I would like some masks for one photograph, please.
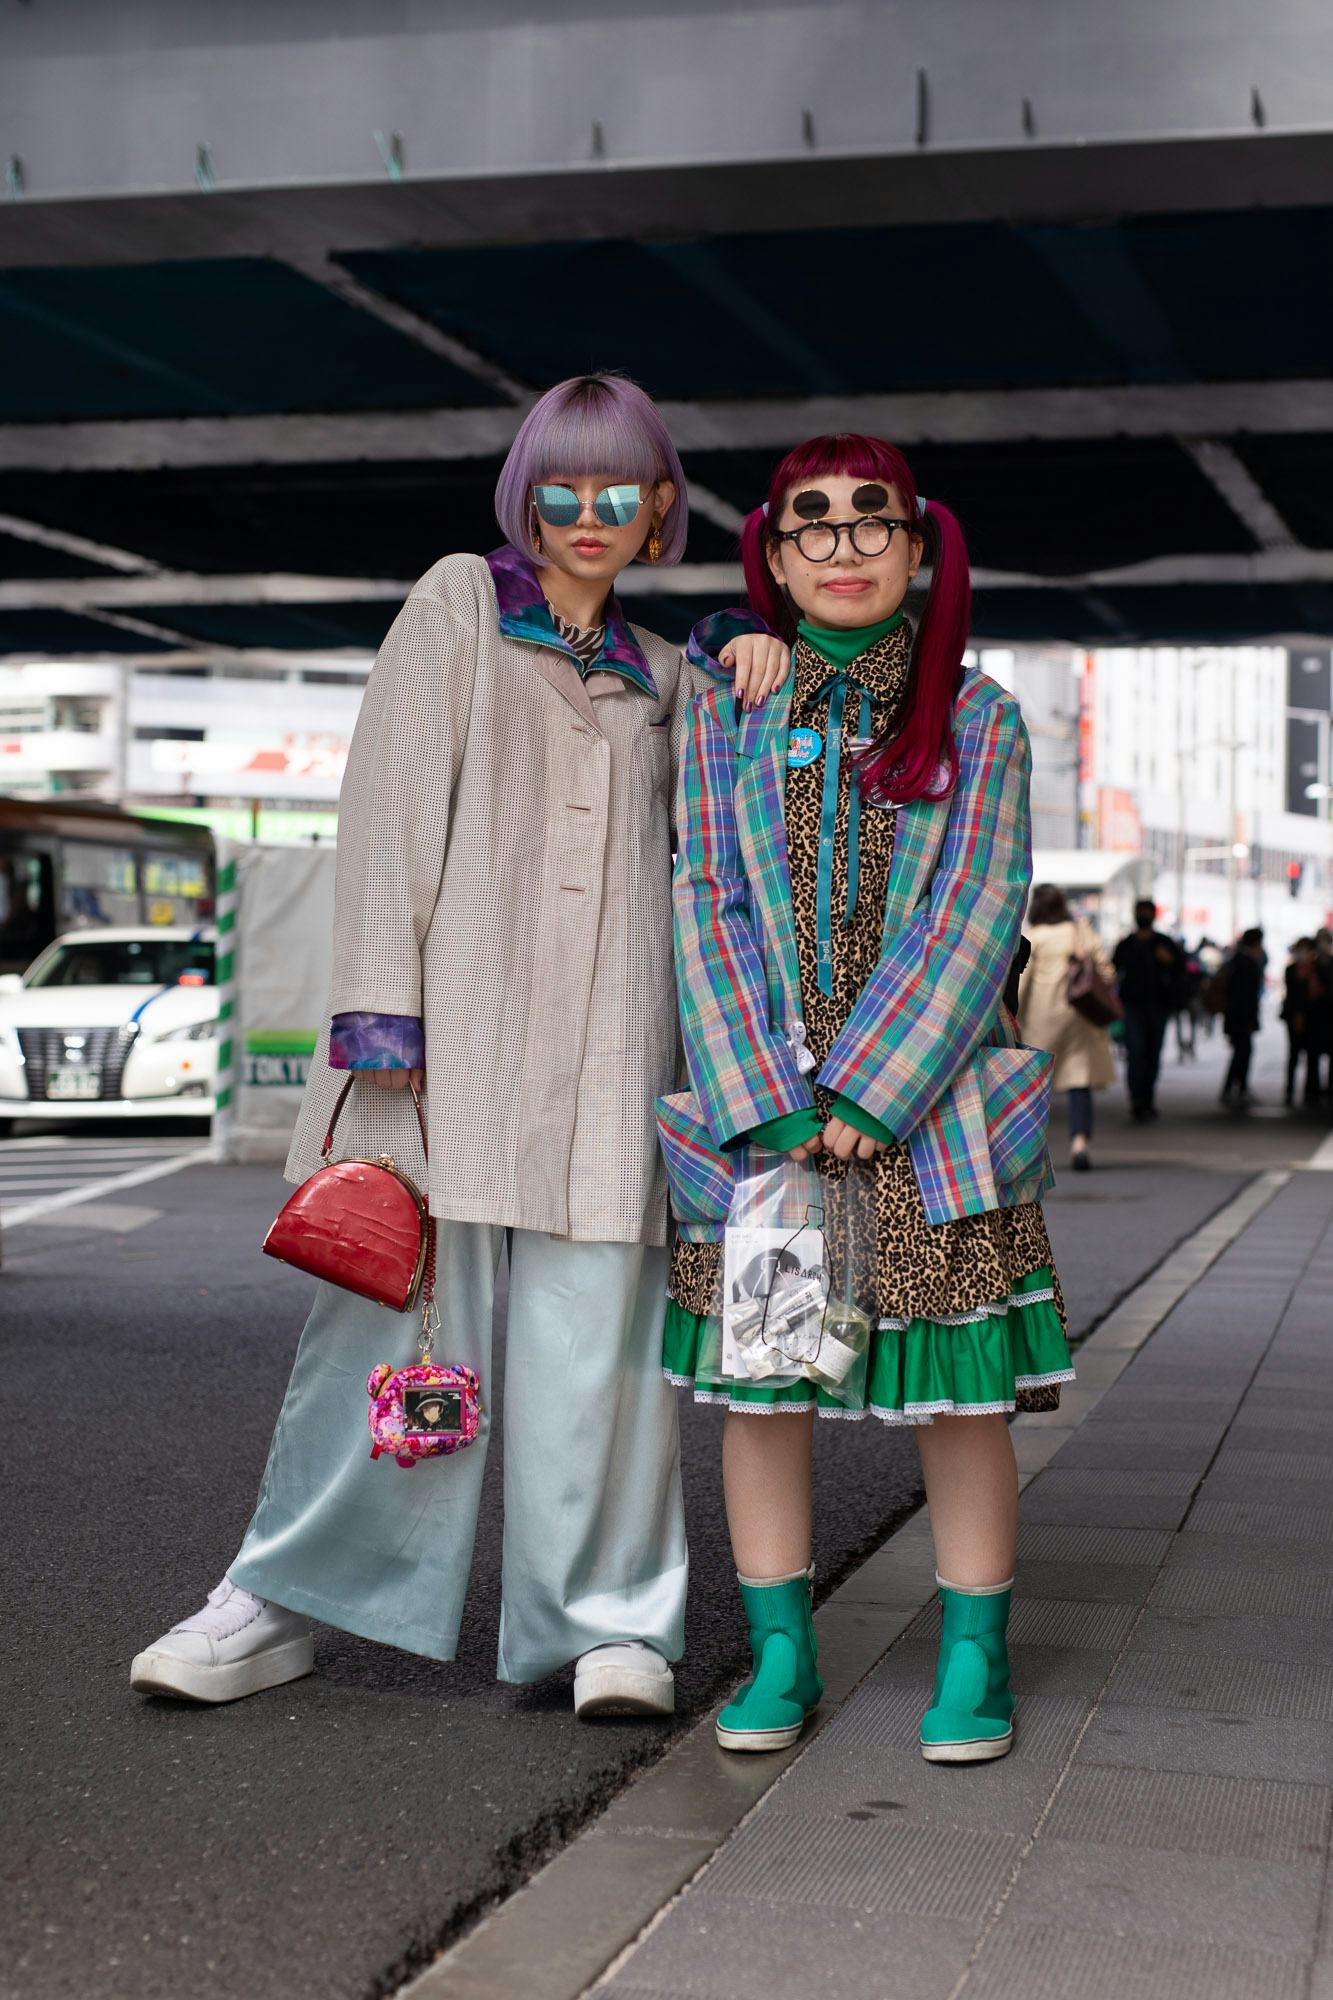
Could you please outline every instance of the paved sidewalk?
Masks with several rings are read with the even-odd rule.
[[[1066,1413],[1078,1429],[1035,1418],[1016,1426],[1025,1485],[1013,1635],[1018,1717],[1015,1751],[999,1764],[950,1770],[925,1764],[915,1730],[931,1683],[938,1612],[921,1612],[734,1833],[596,1989],[609,2000],[741,2000],[818,1992],[830,2000],[1001,2000],[1191,2000],[1333,2000],[1333,1897],[1328,1886],[1333,1730],[1333,1173],[1299,1172],[1262,1179],[1247,1195],[1249,1219],[1219,1257],[1206,1229],[1186,1247],[1203,1271],[1160,1323],[1147,1285],[1085,1345]],[[919,1516],[869,1563],[880,1600],[895,1568],[918,1580],[929,1548]]]

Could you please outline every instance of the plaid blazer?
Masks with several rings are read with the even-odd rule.
[[[879,961],[816,1080],[858,1103],[906,1142],[929,1222],[939,1223],[1040,1197],[1053,1180],[1046,1144],[1052,1061],[1046,1052],[1022,1047],[1001,995],[1017,945],[1031,877],[1028,740],[1017,702],[988,677],[966,673],[953,714],[960,778],[947,799],[899,808]],[[796,1059],[802,1006],[784,818],[790,686],[736,723],[731,694],[709,689],[689,704],[677,804],[679,847],[673,889],[677,982],[691,1090],[659,1099],[659,1126],[677,1218],[687,1236],[714,1235],[724,1218],[744,1136],[758,1124],[813,1102],[812,1081]]]

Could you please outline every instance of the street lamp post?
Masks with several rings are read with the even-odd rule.
[[[1333,828],[1333,784],[1319,783],[1311,783],[1304,787],[1304,796],[1313,801],[1329,801],[1328,825]],[[1326,884],[1333,876],[1333,862],[1327,855],[1322,858]],[[1333,885],[1329,891],[1333,895]]]
[[[1226,659],[1227,731],[1224,737],[1184,744],[1184,670],[1178,674],[1176,708],[1177,818],[1176,841],[1176,882],[1177,928],[1183,931],[1186,864],[1188,849],[1185,759],[1214,749],[1228,753],[1227,810],[1227,847],[1221,851],[1229,856],[1228,875],[1229,924],[1233,942],[1239,928],[1239,862],[1249,854],[1248,846],[1236,842],[1237,758],[1244,745],[1238,738],[1236,716],[1236,675],[1234,663]],[[1191,688],[1197,685],[1193,678],[1200,667],[1218,663],[1216,659],[1181,657],[1180,667],[1189,671]]]
[[[1244,745],[1234,735],[1189,746],[1192,756],[1211,750],[1222,750],[1228,754],[1227,818],[1228,841],[1224,846],[1206,848],[1186,848],[1184,833],[1184,794],[1183,775],[1179,776],[1180,811],[1180,833],[1178,841],[1177,894],[1177,925],[1183,929],[1184,873],[1189,857],[1228,858],[1228,896],[1230,935],[1233,942],[1239,931],[1239,867],[1250,855],[1250,843],[1236,841],[1237,758]],[[1182,745],[1178,750],[1178,774],[1182,772],[1185,750]]]

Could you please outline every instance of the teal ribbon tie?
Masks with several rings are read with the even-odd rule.
[[[845,673],[834,673],[820,687],[806,705],[811,709],[828,697],[827,740],[821,807],[817,877],[817,980],[821,992],[830,996],[832,989],[832,878],[845,705],[848,693],[853,690],[859,694],[859,737],[865,741],[871,733],[871,692]],[[859,825],[861,804],[859,774],[853,770],[850,787],[847,898],[841,927],[848,927],[855,916],[859,892]]]

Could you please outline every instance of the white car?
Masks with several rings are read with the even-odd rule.
[[[0,1128],[17,1119],[97,1120],[149,1116],[207,1117],[214,1111],[218,1010],[212,933],[194,929],[98,928],[64,934],[42,951],[23,975],[0,975]]]

